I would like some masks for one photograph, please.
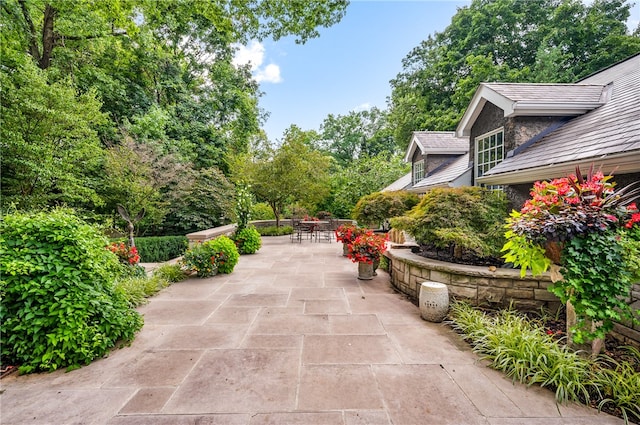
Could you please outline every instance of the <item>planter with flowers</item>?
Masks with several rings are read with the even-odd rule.
[[[349,250],[349,245],[355,241],[356,237],[364,233],[365,229],[360,228],[353,224],[344,224],[337,227],[335,231],[336,240],[343,243],[343,256],[348,256]]]
[[[375,268],[374,264],[379,263],[381,256],[386,250],[386,237],[381,235],[376,234],[371,231],[368,231],[356,237],[352,243],[348,245],[349,251],[347,257],[358,264],[358,279],[365,280],[371,280],[375,274]]]
[[[505,260],[520,267],[523,276],[529,268],[535,276],[550,268],[554,284],[548,289],[567,305],[567,323],[570,342],[581,343],[587,340],[592,341],[592,354],[597,354],[601,348],[601,343],[606,333],[613,329],[614,322],[626,319],[638,322],[632,309],[625,301],[640,270],[637,257],[640,252],[640,214],[634,201],[640,194],[640,181],[616,190],[611,175],[605,176],[591,167],[587,175],[583,176],[578,167],[575,174],[568,177],[535,183],[530,196],[521,210],[512,212],[506,226]]]

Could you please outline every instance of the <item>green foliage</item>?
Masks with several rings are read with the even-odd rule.
[[[420,244],[431,244],[439,248],[454,248],[454,253],[460,250],[469,251],[480,257],[498,256],[501,248],[504,244],[503,224],[507,214],[507,200],[502,193],[488,190],[477,187],[463,187],[459,188],[439,188],[431,190],[423,196],[421,202],[408,213],[406,218],[398,220],[392,220],[392,226],[399,229],[408,231],[416,240]]]
[[[329,191],[329,158],[311,147],[312,143],[318,136],[313,132],[303,132],[294,125],[285,132],[285,138],[283,144],[276,150],[269,147],[258,153],[252,158],[239,158],[235,165],[234,175],[250,182],[252,191],[260,201],[267,202],[273,211],[278,226],[285,207],[296,202],[307,207],[314,207],[325,198]]]
[[[573,338],[578,343],[596,338],[604,338],[607,332],[612,331],[614,323],[626,319],[640,323],[634,316],[631,308],[624,300],[629,296],[632,283],[631,273],[625,265],[623,248],[618,242],[619,237],[616,231],[607,230],[577,236],[565,242],[562,252],[562,279],[549,288],[564,304],[569,300],[574,307],[577,318]],[[597,324],[593,330],[591,323]]]
[[[181,264],[188,270],[196,272],[198,277],[203,277],[201,278],[217,275],[219,263],[218,260],[220,252],[212,246],[212,241],[207,241],[202,243],[199,242],[190,247],[184,254],[181,260]]]
[[[69,78],[51,84],[47,82],[47,75],[30,62],[18,63],[5,63],[6,57],[4,53],[0,57],[0,84],[3,88],[0,98],[0,139],[2,143],[1,168],[2,206],[13,204],[22,209],[37,209],[50,205],[69,204],[92,208],[103,203],[96,192],[97,184],[95,176],[99,171],[102,152],[95,127],[105,122],[105,115],[100,112],[100,104],[94,91],[89,91],[77,96],[77,88]]]
[[[627,231],[619,232],[619,238],[618,243],[622,249],[622,255],[627,268],[631,274],[631,278],[633,282],[640,282],[640,225],[635,225]]]
[[[372,227],[379,227],[385,219],[403,215],[414,207],[419,202],[419,198],[416,194],[405,191],[395,191],[393,192],[376,192],[361,198],[357,203],[352,212],[352,217],[358,221],[361,225]]]
[[[53,211],[28,214],[16,213],[4,216],[0,224],[0,266],[2,303],[0,303],[0,332],[3,336],[1,351],[3,363],[20,364],[20,372],[49,371],[64,367],[78,367],[106,354],[119,341],[131,341],[143,322],[141,316],[130,308],[123,294],[115,289],[114,280],[120,271],[119,259],[105,248],[108,242],[97,230],[79,219],[70,210],[58,209]]]
[[[172,283],[179,282],[185,280],[187,276],[179,264],[163,264],[157,268],[153,271],[153,275]]]
[[[275,216],[270,206],[267,203],[261,202],[253,204],[251,211],[251,216],[253,220],[268,220],[275,219]]]
[[[155,273],[150,277],[145,276],[141,277],[132,277],[118,280],[116,283],[116,292],[121,293],[131,307],[136,307],[145,303],[147,299],[169,285],[170,281],[166,279],[160,274]]]
[[[337,169],[333,172],[330,180],[331,190],[330,194],[318,208],[331,212],[335,218],[349,218],[353,209],[359,199],[364,196],[380,190],[408,172],[410,165],[405,163],[401,155],[392,155],[385,152],[372,157],[362,157],[355,160],[347,167]]]
[[[188,239],[184,236],[162,236],[160,237],[137,237],[135,240],[136,246],[142,262],[163,262],[182,256],[188,247]]]
[[[348,167],[356,158],[372,157],[384,152],[393,152],[397,149],[390,134],[387,130],[387,113],[374,107],[364,111],[351,111],[347,116],[329,114],[321,125],[322,138],[321,147],[332,155],[338,164],[342,167]]]
[[[591,386],[591,366],[589,360],[583,358],[564,345],[558,344],[551,335],[547,335],[542,327],[511,310],[500,311],[493,317],[474,309],[467,304],[458,302],[453,304],[449,314],[454,326],[472,346],[474,351],[490,361],[492,367],[503,372],[514,380],[528,385],[537,384],[554,390],[558,402],[589,400],[590,396],[588,391]]]
[[[605,405],[620,411],[627,424],[630,416],[636,420],[640,420],[640,371],[636,370],[630,362],[619,362],[610,357],[605,355],[600,357],[597,362],[598,369],[592,383],[599,389],[601,400],[598,404],[598,409],[601,410]],[[640,364],[640,353],[635,347],[626,347],[629,356],[635,358],[636,364]]]
[[[253,203],[253,196],[249,190],[250,186],[239,184],[236,189],[236,202],[235,209],[237,220],[237,232],[241,231],[247,227],[251,218],[251,214]]]
[[[268,226],[266,227],[261,227],[257,228],[257,230],[261,236],[273,236],[288,235],[293,233],[293,226],[282,226],[278,227],[274,226]]]
[[[242,229],[236,232],[234,236],[235,243],[237,247],[240,254],[252,254],[258,251],[262,245],[261,236],[255,227],[250,226]]]
[[[239,253],[235,244],[228,236],[221,236],[209,242],[211,243],[211,248],[220,254],[218,262],[218,271],[221,273],[231,274],[239,259]]]
[[[515,266],[520,268],[520,273],[521,277],[525,277],[527,269],[531,270],[533,275],[538,275],[545,272],[551,264],[551,261],[546,257],[544,249],[539,245],[532,242],[524,235],[517,234],[511,230],[507,230],[505,233],[506,242],[501,251],[506,253],[502,256],[507,263],[511,263]],[[511,215],[520,214],[516,211],[512,211]]]

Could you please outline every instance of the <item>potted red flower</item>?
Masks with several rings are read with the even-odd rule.
[[[386,250],[386,245],[387,237],[377,234],[370,230],[356,237],[354,241],[348,245],[348,252],[347,257],[353,261],[358,263],[359,271],[358,279],[369,280],[373,278],[375,270],[374,264],[378,264],[382,255]]]

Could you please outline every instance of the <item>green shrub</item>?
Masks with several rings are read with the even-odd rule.
[[[370,227],[379,227],[387,219],[394,217],[403,215],[419,203],[419,198],[416,194],[405,191],[394,191],[392,192],[377,192],[361,197],[355,206],[352,212],[352,217],[362,225]]]
[[[249,226],[244,228],[236,233],[234,237],[235,243],[237,247],[240,254],[252,254],[258,251],[262,245],[260,233],[253,226]]]
[[[254,201],[253,200],[253,196],[249,190],[251,187],[244,184],[239,184],[236,188],[236,198],[235,211],[237,219],[237,231],[240,231],[247,227],[251,218],[251,212]]]
[[[184,236],[163,236],[159,237],[138,237],[135,239],[135,243],[142,262],[163,262],[182,256],[188,247],[188,239]]]
[[[181,263],[189,270],[196,271],[199,277],[203,277],[212,276],[218,273],[231,273],[238,261],[239,257],[239,252],[234,242],[228,236],[219,236],[218,238],[194,245],[187,250],[182,258]]]
[[[271,220],[276,218],[271,207],[266,203],[255,203],[251,209],[251,218],[254,220]]]
[[[106,249],[108,242],[95,228],[83,222],[69,210],[59,209],[53,211],[27,214],[17,213],[4,216],[0,224],[0,294],[2,298],[0,305],[0,333],[3,337],[1,349],[2,363],[19,364],[21,374],[39,370],[50,371],[63,367],[76,368],[102,356],[120,340],[131,341],[143,324],[142,317],[131,308],[121,292],[115,290],[114,278],[121,273],[118,258]]]
[[[186,273],[182,269],[179,264],[164,264],[157,268],[153,272],[153,276],[157,276],[168,281],[172,283],[178,282],[186,279],[187,277]]]
[[[213,249],[220,254],[218,261],[218,271],[221,273],[232,273],[233,270],[239,259],[239,253],[235,244],[228,236],[220,236],[210,242]]]
[[[169,281],[160,275],[155,274],[150,277],[132,277],[119,280],[116,283],[116,291],[121,293],[127,301],[131,307],[136,307],[146,302],[147,298],[155,294],[170,284]]]
[[[458,188],[439,188],[428,191],[419,203],[405,216],[391,220],[392,227],[405,230],[415,237],[416,241],[420,244],[434,246],[442,249],[447,248],[452,250],[455,256],[460,256],[466,251],[480,257],[499,257],[501,249],[505,243],[504,234],[504,222],[508,215],[506,197],[500,192],[488,190],[477,187],[462,187]]]
[[[293,226],[282,226],[278,227],[274,226],[268,226],[266,227],[260,227],[256,229],[260,234],[262,236],[273,236],[288,235],[293,233]]]
[[[217,274],[218,270],[218,266],[217,259],[219,255],[218,251],[212,247],[212,241],[207,241],[203,243],[199,242],[188,249],[184,254],[181,260],[181,264],[185,266],[188,270],[196,272],[198,277],[208,277]]]

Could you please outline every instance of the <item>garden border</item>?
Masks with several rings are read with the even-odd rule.
[[[414,303],[418,302],[421,282],[432,281],[446,284],[451,298],[462,299],[476,306],[507,307],[512,304],[517,309],[526,311],[539,310],[545,308],[553,312],[557,311],[561,304],[558,298],[546,289],[552,284],[549,272],[535,277],[528,271],[525,277],[521,278],[519,269],[498,268],[492,271],[489,267],[458,264],[430,259],[415,254],[408,249],[400,249],[392,244],[391,249],[387,250],[384,255],[389,261],[389,271],[391,284],[395,289],[409,297]],[[624,322],[616,323],[612,334],[623,342],[640,346],[640,326]],[[636,283],[633,288],[629,302],[635,310],[640,310],[640,283]]]

